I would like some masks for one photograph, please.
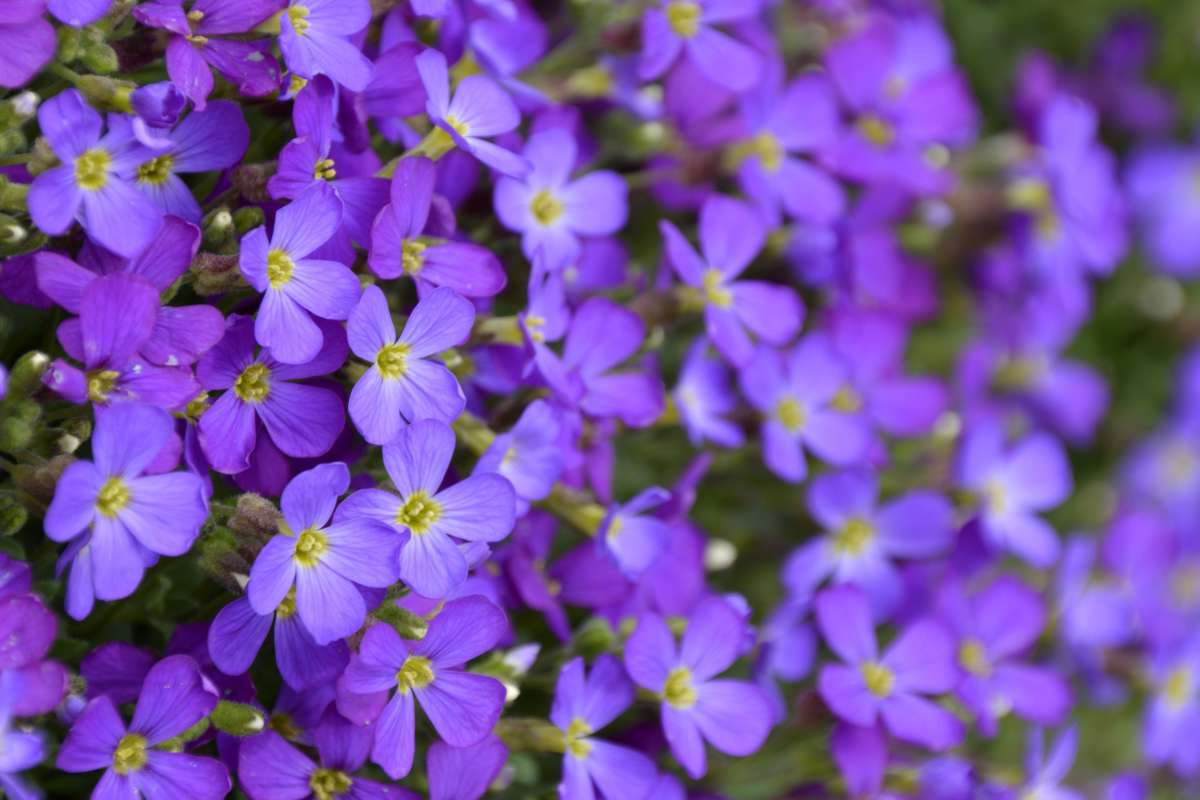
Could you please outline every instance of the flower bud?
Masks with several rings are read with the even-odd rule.
[[[373,614],[376,618],[388,624],[400,634],[402,638],[413,640],[423,639],[428,631],[428,622],[421,616],[392,602],[386,602]]]
[[[79,60],[84,67],[91,72],[100,75],[107,75],[119,70],[119,60],[116,52],[108,43],[99,42],[95,43],[85,43],[81,48]]]
[[[260,206],[246,206],[236,210],[233,215],[235,228],[239,236],[243,235],[254,228],[264,224],[264,215]]]
[[[227,734],[240,737],[254,735],[264,730],[266,723],[265,714],[257,708],[248,704],[225,700],[221,700],[211,713],[209,719],[214,727]]]
[[[39,351],[30,351],[19,358],[11,370],[8,378],[7,395],[10,399],[15,398],[27,398],[41,388],[43,376],[50,364],[50,360],[47,355]]]
[[[11,536],[22,530],[28,519],[28,511],[11,493],[0,494],[0,536]]]

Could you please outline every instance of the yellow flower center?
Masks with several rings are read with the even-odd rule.
[[[671,28],[680,38],[690,39],[698,33],[702,9],[698,3],[687,0],[673,0],[666,5],[666,15]]]
[[[129,504],[131,497],[127,484],[119,477],[114,476],[107,479],[101,487],[96,500],[96,508],[99,513],[110,518],[114,517]]]
[[[861,410],[864,404],[862,397],[851,385],[847,384],[842,386],[831,401],[831,406],[836,410],[846,413],[855,413]]]
[[[895,139],[895,131],[892,125],[878,117],[873,115],[865,115],[857,120],[856,127],[860,134],[871,144],[878,148],[884,148],[892,144]]]
[[[724,276],[718,269],[710,268],[703,274],[703,285],[707,302],[719,308],[728,308],[732,305],[733,299],[731,291],[724,286]]]
[[[889,669],[881,664],[874,662],[864,662],[860,668],[865,684],[871,693],[881,698],[887,698],[893,690],[895,679],[894,673]]]
[[[172,155],[166,154],[149,160],[139,166],[137,180],[141,183],[158,186],[164,184],[172,174],[174,159]]]
[[[205,15],[204,12],[198,9],[192,9],[187,14],[187,19],[191,22],[198,22],[204,19]]]
[[[420,241],[405,239],[402,244],[401,261],[403,273],[414,276],[423,268],[424,262],[424,253],[428,246]]]
[[[415,535],[421,535],[427,532],[438,520],[442,514],[442,507],[423,490],[418,490],[408,497],[404,504],[397,513],[396,518],[397,524],[406,527]]]
[[[692,676],[690,670],[685,667],[676,667],[669,672],[663,689],[663,700],[676,709],[686,709],[694,706],[697,700],[697,693],[692,683]]]
[[[592,749],[592,744],[585,739],[594,731],[583,718],[575,717],[564,734],[567,751],[577,758],[583,759],[589,755]]]
[[[333,180],[336,176],[335,161],[329,157],[315,162],[313,174],[315,179],[328,181]]]
[[[269,250],[267,260],[267,274],[269,283],[272,288],[278,289],[285,285],[291,280],[295,266],[294,262],[282,249],[274,248]]]
[[[1006,190],[1008,205],[1014,209],[1042,214],[1052,208],[1052,195],[1049,185],[1045,180],[1035,177],[1022,177],[1011,182]]]
[[[548,190],[543,189],[534,195],[530,204],[531,212],[538,223],[543,226],[550,226],[560,219],[564,212],[564,205]]]
[[[277,617],[284,619],[292,617],[296,612],[296,593],[294,585],[289,590],[277,608],[276,613]]]
[[[398,343],[383,346],[376,355],[376,364],[383,378],[389,380],[395,380],[403,377],[407,370],[407,359],[410,348],[408,344]]]
[[[304,35],[310,27],[310,23],[306,19],[310,15],[310,11],[306,6],[300,5],[293,5],[286,11],[293,28],[298,35]]]
[[[112,157],[106,150],[99,148],[94,148],[86,151],[75,159],[75,172],[76,182],[80,188],[90,191],[96,191],[102,189],[107,184],[112,162]]]
[[[293,97],[308,85],[309,81],[305,78],[296,74],[292,74],[289,80],[289,85],[288,94]]]
[[[270,384],[270,371],[267,366],[259,362],[255,362],[245,368],[235,381],[233,388],[236,396],[244,402],[253,403],[262,403],[269,394]]]
[[[141,735],[134,733],[127,733],[119,741],[113,755],[113,770],[122,776],[141,769],[147,764],[147,740]]]
[[[992,668],[987,656],[986,650],[981,642],[975,639],[966,639],[959,648],[959,662],[966,671],[976,676],[985,677],[991,674]]]
[[[876,535],[875,528],[870,521],[862,517],[855,516],[849,519],[833,537],[833,549],[840,554],[854,556],[861,554],[870,544]]]
[[[312,568],[319,563],[322,556],[328,549],[328,541],[326,536],[316,529],[310,528],[301,532],[297,540],[294,553],[294,559],[300,566]]]
[[[183,413],[185,418],[194,423],[209,407],[209,395],[205,392],[201,392],[186,405]]]
[[[420,656],[410,655],[405,660],[396,676],[397,686],[401,692],[406,692],[410,689],[421,689],[432,683],[435,677],[432,662],[427,658]]]
[[[1191,700],[1195,690],[1195,676],[1189,666],[1180,666],[1170,674],[1164,686],[1163,693],[1169,706],[1177,710],[1183,708]]]
[[[782,145],[772,133],[764,131],[755,136],[751,144],[751,150],[759,159],[764,169],[769,172],[776,172],[781,166],[785,155]]]
[[[775,410],[775,415],[779,422],[791,433],[799,432],[804,427],[806,420],[806,411],[795,398],[784,398],[777,403]]]
[[[994,515],[999,515],[1003,514],[1007,506],[1007,493],[1003,484],[998,480],[990,480],[986,484],[983,490],[984,501],[989,512]]]
[[[120,373],[112,370],[97,370],[87,374],[87,392],[89,400],[95,403],[102,403],[106,402],[115,385]]]
[[[344,772],[323,767],[319,767],[313,771],[308,782],[312,795],[317,800],[333,800],[349,792],[352,785],[352,778]]]

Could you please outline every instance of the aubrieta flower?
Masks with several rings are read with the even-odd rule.
[[[272,538],[255,558],[245,591],[252,609],[261,615],[275,613],[294,588],[296,614],[316,642],[323,645],[353,634],[362,625],[368,608],[359,587],[385,588],[396,582],[394,549],[398,543],[392,532],[372,519],[342,515],[331,522],[338,498],[348,490],[351,476],[344,462],[319,465],[294,477],[284,490],[279,504],[284,518],[280,533]]]
[[[790,482],[801,482],[808,473],[804,450],[810,448],[825,461],[841,466],[853,464],[863,457],[869,441],[869,431],[859,415],[839,409],[839,393],[846,381],[845,369],[824,338],[809,334],[785,354],[762,346],[739,373],[739,383],[748,400],[764,417],[762,428],[763,456],[766,464],[776,475]]]
[[[859,468],[823,474],[812,481],[808,494],[808,509],[824,531],[824,535],[796,550],[785,565],[783,580],[793,592],[803,594],[813,590],[828,577],[837,584],[850,583],[863,590],[870,597],[874,619],[883,620],[891,616],[901,601],[904,591],[903,578],[891,559],[929,559],[948,550],[955,534],[953,507],[947,499],[933,491],[916,490],[879,505],[878,478],[869,469]]]
[[[1083,800],[1084,795],[1061,784],[1070,771],[1076,755],[1078,738],[1076,726],[1071,726],[1062,732],[1052,746],[1048,755],[1044,751],[1044,729],[1036,726],[1031,730],[1028,741],[1025,767],[1027,775],[1025,784],[1020,791],[1020,796],[1048,800]]]
[[[440,741],[433,743],[429,748],[426,761],[429,784],[429,800],[478,800],[485,795],[508,761],[508,750],[500,739],[492,734],[475,744],[465,747],[454,747]]]
[[[1052,437],[1043,433],[1034,433],[1012,445],[1006,443],[1003,428],[997,423],[982,424],[966,436],[960,455],[958,479],[961,486],[976,493],[979,498],[978,523],[986,540],[999,549],[1010,552],[1035,566],[1047,568],[1057,560],[1061,545],[1053,527],[1036,514],[1056,507],[1069,495],[1072,485],[1070,466],[1060,444]]]
[[[963,587],[952,583],[946,586],[939,599],[940,616],[951,628],[957,640],[958,664],[963,677],[956,693],[976,716],[980,730],[988,735],[995,735],[998,719],[1010,712],[1043,726],[1053,726],[1061,723],[1071,708],[1072,694],[1069,686],[1053,668],[1025,663],[1024,659],[1047,623],[1045,609],[1040,596],[1025,584],[1014,578],[1003,576],[976,594],[968,597]]]
[[[338,229],[342,216],[342,205],[332,188],[323,182],[311,187],[278,212],[272,234],[268,240],[265,227],[255,228],[242,238],[239,265],[247,281],[264,296],[255,319],[255,336],[259,344],[271,349],[271,356],[285,364],[303,364],[313,360],[322,349],[323,335],[314,317],[332,320],[346,320],[358,301],[361,291],[359,281],[352,271],[342,263],[312,256]]]
[[[448,67],[445,56],[437,50],[427,49],[417,57],[417,67],[428,97],[427,114],[435,126],[435,149],[442,153],[457,146],[488,166],[505,175],[521,178],[529,172],[531,166],[526,159],[493,143],[487,139],[514,130],[520,124],[520,114],[510,97],[492,80],[481,75],[469,75],[460,82],[451,99]]]
[[[715,347],[733,366],[744,366],[755,353],[751,333],[762,342],[777,346],[786,345],[794,338],[803,320],[803,306],[793,290],[788,287],[760,281],[736,280],[765,245],[767,230],[760,213],[744,202],[714,194],[702,207],[700,213],[700,238],[703,255],[702,259],[675,226],[666,221],[659,223],[668,256],[676,272],[687,285],[699,291],[703,304],[707,334]]]
[[[1200,172],[1200,153],[1194,148],[1160,144],[1143,148],[1134,155],[1126,169],[1125,181],[1130,197],[1130,205],[1140,222],[1144,241],[1152,257],[1151,262],[1154,267],[1170,274],[1182,277],[1194,277],[1200,269],[1200,197],[1196,189],[1196,177]]]
[[[456,418],[465,406],[465,396],[454,374],[433,356],[467,341],[476,313],[471,303],[447,287],[436,289],[417,303],[398,338],[384,293],[376,286],[368,286],[350,315],[347,329],[350,348],[355,355],[372,364],[352,388],[349,403],[349,415],[366,440],[374,444],[385,444],[393,441],[400,432],[404,423],[427,419],[449,422]]]
[[[493,649],[508,626],[503,612],[483,596],[470,596],[448,602],[430,622],[425,638],[407,643],[389,624],[376,624],[369,628],[338,684],[338,708],[346,717],[359,724],[371,723],[376,730],[370,757],[392,778],[402,778],[411,770],[414,750],[415,708],[418,703],[441,738],[454,747],[465,747],[478,743],[490,733],[500,715],[505,697],[503,685],[494,678],[469,672],[462,668],[465,663]]]
[[[672,393],[672,399],[693,445],[698,446],[708,440],[725,447],[739,447],[745,439],[739,426],[725,417],[737,409],[737,400],[727,368],[719,358],[709,355],[709,341],[704,337],[698,337],[693,343],[683,363],[677,383]]]
[[[592,800],[596,795],[594,787],[606,798],[648,798],[658,777],[654,762],[638,751],[594,738],[593,734],[610,723],[632,705],[635,689],[619,661],[611,655],[603,654],[596,661],[589,674],[585,674],[584,659],[577,657],[565,663],[559,675],[550,719],[562,733],[565,743],[562,781],[558,787],[561,800]]]
[[[550,492],[554,484],[563,473],[565,458],[561,445],[561,424],[559,415],[550,403],[540,400],[536,400],[527,406],[515,425],[508,432],[497,435],[476,464],[475,473],[498,473],[511,483],[522,508],[517,509],[523,514],[530,502],[544,499]]]
[[[948,711],[923,696],[951,691],[957,682],[952,638],[940,623],[923,619],[908,626],[881,656],[878,651],[868,598],[857,587],[841,586],[823,591],[815,600],[816,620],[826,643],[844,663],[823,665],[818,678],[818,690],[823,700],[838,717],[856,726],[872,727],[880,717],[893,736],[935,750],[945,750],[961,741],[964,732],[961,723]]]
[[[1178,645],[1169,645],[1151,654],[1150,674],[1152,697],[1148,699],[1145,713],[1142,745],[1145,756],[1152,763],[1170,766],[1177,774],[1190,777],[1200,773],[1200,753],[1188,745],[1200,732],[1200,641],[1193,639]]]
[[[670,525],[664,520],[646,513],[666,503],[670,498],[670,493],[660,487],[649,487],[624,504],[615,504],[609,510],[596,532],[597,544],[616,561],[617,565],[628,578],[635,579],[651,566],[666,547],[670,534]]]
[[[4,7],[4,19],[0,23],[0,85],[11,90],[22,87],[38,74],[54,55],[57,40],[54,29],[43,17],[46,6],[45,0],[9,0]]]
[[[5,727],[5,720],[12,716],[33,716],[50,712],[59,704],[67,690],[69,676],[63,665],[46,657],[55,640],[59,621],[37,596],[23,592],[0,595],[0,692],[0,731]]]
[[[423,293],[435,287],[449,287],[465,297],[492,297],[504,289],[507,279],[503,267],[491,251],[473,243],[442,238],[451,232],[438,229],[437,219],[431,219],[431,212],[435,210],[436,165],[423,155],[403,158],[397,166],[390,185],[390,201],[375,218],[371,230],[368,263],[373,273],[384,280],[410,275]]]
[[[659,7],[647,8],[642,19],[642,46],[639,74],[643,79],[655,79],[664,74],[676,61],[682,51],[708,80],[733,91],[743,91],[751,87],[759,78],[763,70],[762,57],[751,47],[716,29],[715,25],[750,20],[758,15],[760,8],[759,0],[668,0]]]
[[[196,662],[188,656],[175,655],[159,662],[146,674],[130,726],[124,724],[112,699],[105,695],[92,699],[75,720],[57,756],[56,768],[68,772],[105,771],[91,796],[97,800],[121,797],[187,797],[199,800],[217,800],[226,796],[232,788],[230,777],[224,765],[218,760],[155,747],[183,733],[208,715],[218,702],[217,695],[206,688]]]
[[[131,182],[136,166],[144,160],[145,153],[126,130],[116,129],[103,136],[103,120],[76,89],[68,89],[42,104],[37,113],[41,132],[63,163],[37,176],[30,188],[28,198],[29,211],[35,225],[49,235],[63,235],[77,220],[89,236],[109,250],[126,257],[134,256],[147,246],[161,224],[162,214]]]
[[[170,140],[164,137],[161,132],[168,131],[177,124],[189,101],[176,84],[168,80],[142,85],[132,91],[129,96],[129,102],[134,116],[131,122],[135,137],[140,142],[153,150],[165,149],[170,146]]]
[[[757,750],[764,742],[771,726],[771,710],[766,696],[758,686],[744,681],[717,679],[739,656],[744,645],[745,621],[723,598],[711,597],[701,602],[691,614],[679,645],[666,621],[656,614],[642,614],[625,647],[624,662],[630,676],[637,685],[659,694],[663,730],[672,752],[692,778],[703,776],[707,767],[705,741],[723,753],[744,757]]]
[[[501,475],[487,472],[476,474],[448,487],[441,488],[455,448],[455,435],[448,425],[436,420],[422,419],[403,429],[395,440],[383,448],[384,465],[399,495],[378,489],[366,489],[353,493],[339,510],[336,520],[366,518],[407,536],[392,541],[403,542],[399,555],[399,577],[419,594],[429,598],[444,598],[467,579],[468,562],[457,542],[496,542],[512,531],[515,512],[515,495],[511,484]]]
[[[347,349],[343,329],[331,323],[323,323],[323,346],[310,362],[295,365],[280,363],[269,349],[256,350],[252,318],[231,316],[223,339],[199,360],[196,373],[205,391],[225,391],[203,412],[198,421],[199,442],[213,469],[231,475],[247,469],[264,430],[276,447],[285,454],[297,458],[313,458],[328,452],[343,429],[345,421],[344,401],[338,392],[326,386],[300,382],[335,371],[346,361]]]
[[[139,22],[151,28],[166,29],[170,34],[165,60],[168,77],[202,111],[214,85],[211,67],[235,84],[243,95],[263,96],[277,90],[279,85],[279,67],[270,51],[270,41],[220,37],[244,35],[279,10],[282,0],[154,0],[136,5],[132,12]]]
[[[13,724],[14,708],[20,700],[25,690],[24,681],[16,671],[0,669],[0,754],[0,790],[15,800],[40,800],[41,796],[20,773],[35,767],[45,758],[46,748],[42,736],[35,731],[17,730]]]
[[[208,512],[202,479],[189,472],[146,473],[173,435],[173,424],[166,412],[151,406],[126,402],[99,413],[92,441],[93,461],[75,461],[61,476],[44,521],[46,534],[56,542],[71,542],[62,559],[71,563],[66,600],[68,613],[77,620],[88,616],[95,597],[110,601],[131,595],[141,581],[145,569],[161,555],[178,556],[188,552]]]
[[[497,215],[504,226],[522,234],[522,250],[531,261],[540,256],[542,268],[557,272],[574,263],[581,252],[581,236],[606,236],[616,233],[625,223],[627,215],[627,185],[616,172],[601,170],[571,179],[578,157],[578,147],[575,137],[565,128],[551,128],[531,135],[523,152],[532,169],[521,178],[503,177],[496,184],[494,204]]]
[[[350,39],[368,25],[371,19],[371,6],[368,0],[291,0],[280,16],[279,44],[288,68],[297,75],[308,79],[323,73],[351,91],[360,91],[366,88],[371,79],[374,67],[371,62]]]

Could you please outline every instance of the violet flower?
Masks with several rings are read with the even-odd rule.
[[[707,79],[729,90],[743,91],[751,87],[759,78],[763,69],[762,58],[753,48],[714,28],[717,24],[734,23],[751,19],[758,15],[760,8],[759,0],[731,2],[727,0],[668,0],[662,6],[647,9],[642,19],[642,49],[638,74],[644,79],[655,79],[667,71],[683,52]]]
[[[1033,728],[1029,736],[1026,760],[1027,779],[1021,790],[1021,796],[1049,800],[1083,800],[1083,794],[1061,785],[1071,769],[1076,753],[1078,736],[1076,727],[1072,726],[1062,732],[1047,756],[1043,751],[1044,741],[1044,730],[1039,727]]]
[[[371,6],[368,0],[291,0],[280,16],[279,44],[288,68],[297,75],[310,79],[319,74],[328,76],[351,91],[361,91],[369,84],[374,67],[371,62],[350,39],[369,24],[371,17]]]
[[[508,760],[508,750],[500,739],[492,734],[475,744],[465,747],[454,747],[440,741],[431,744],[427,756],[427,770],[430,800],[480,800],[488,791],[491,785],[498,777]]]
[[[54,55],[57,45],[55,30],[42,16],[46,8],[46,0],[13,0],[5,4],[5,18],[0,24],[0,86],[10,89],[16,89],[22,87],[36,76]]]
[[[481,742],[491,731],[501,713],[505,691],[498,680],[463,670],[463,664],[493,649],[507,626],[503,612],[484,597],[474,596],[449,601],[430,622],[425,638],[407,643],[387,623],[370,626],[338,685],[338,709],[356,724],[373,723],[376,732],[370,757],[394,780],[406,776],[411,769],[414,749],[415,705],[420,705],[440,737],[452,746],[465,747]]]
[[[739,447],[744,440],[744,434],[736,424],[727,418],[737,407],[737,397],[732,387],[728,370],[721,360],[708,354],[709,340],[699,336],[689,349],[680,372],[678,381],[672,393],[672,398],[693,446],[699,447],[706,439],[725,447]]]
[[[512,484],[520,505],[518,511],[523,514],[531,502],[544,499],[563,472],[565,459],[560,443],[561,426],[559,415],[549,403],[536,399],[527,406],[515,425],[508,432],[497,435],[476,464],[475,473],[498,473]]]

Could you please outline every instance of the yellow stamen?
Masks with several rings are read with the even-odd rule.
[[[87,390],[88,398],[94,403],[102,403],[107,402],[119,376],[118,372],[111,370],[97,370],[87,374]]]
[[[967,639],[960,646],[958,655],[960,664],[968,672],[976,676],[985,677],[990,676],[992,669],[984,645],[976,639]]]
[[[267,366],[259,362],[255,362],[246,367],[234,382],[234,391],[236,396],[244,402],[253,403],[261,403],[267,398],[270,388],[270,371]]]
[[[424,264],[424,255],[427,245],[419,241],[406,239],[402,242],[401,257],[402,269],[404,273],[413,276],[420,272]]]
[[[707,302],[719,308],[729,308],[733,302],[732,292],[724,286],[724,275],[717,269],[711,268],[706,270],[703,276],[703,285]]]
[[[593,731],[586,721],[576,716],[571,722],[564,734],[566,748],[569,753],[577,758],[583,759],[589,755],[593,747],[586,739]]]
[[[413,535],[424,535],[440,519],[442,512],[442,507],[423,490],[418,490],[408,497],[404,504],[397,513],[396,518],[397,524],[408,528]]]
[[[702,10],[698,3],[687,0],[673,0],[666,5],[666,15],[671,28],[680,38],[689,39],[698,34]]]
[[[1172,708],[1178,710],[1187,705],[1195,693],[1196,685],[1194,672],[1188,666],[1184,665],[1176,668],[1169,676],[1164,686],[1163,691],[1167,704]]]
[[[114,476],[107,479],[98,493],[95,506],[98,512],[104,516],[111,518],[115,516],[129,504],[131,497],[128,485],[119,477]]]
[[[276,613],[277,617],[284,619],[294,616],[297,610],[296,605],[296,595],[295,588],[293,585],[289,590],[277,608]]]
[[[310,568],[317,565],[328,548],[328,539],[324,534],[312,527],[301,532],[297,540],[293,558],[301,566]]]
[[[111,168],[112,157],[106,150],[99,148],[94,148],[86,151],[74,160],[76,182],[81,189],[92,191],[100,190],[106,186]]]
[[[135,733],[126,733],[119,741],[113,755],[113,770],[120,775],[125,775],[143,768],[147,762],[147,741],[145,737]]]
[[[840,554],[852,556],[860,555],[871,543],[875,537],[876,533],[874,526],[870,521],[862,517],[855,516],[850,518],[833,536],[832,545],[834,551]]]
[[[420,656],[410,655],[405,660],[396,676],[397,685],[401,692],[406,692],[410,689],[421,689],[432,683],[435,677],[432,662],[427,658]]]
[[[788,397],[781,400],[776,404],[775,415],[779,422],[791,433],[796,433],[803,429],[806,421],[806,413],[804,408],[796,399]]]
[[[851,385],[847,384],[842,386],[831,401],[831,406],[836,410],[846,413],[855,413],[861,410],[864,404],[862,397]]]
[[[751,143],[751,152],[758,157],[764,169],[769,172],[775,172],[781,167],[785,153],[782,145],[776,137],[769,132],[764,131],[756,135]]]
[[[353,781],[349,775],[341,771],[323,767],[317,767],[310,776],[309,785],[313,797],[317,800],[333,800],[341,797],[350,791]]]
[[[285,251],[277,248],[269,249],[267,260],[267,274],[270,286],[276,289],[283,287],[291,280],[294,272],[295,264]]]
[[[336,176],[336,170],[334,167],[335,161],[329,157],[315,162],[313,174],[315,179],[322,180],[333,180]]]
[[[550,191],[544,189],[535,194],[530,204],[531,212],[538,223],[543,226],[550,226],[560,219],[564,212],[564,205]]]
[[[893,672],[881,664],[874,662],[864,662],[860,668],[866,685],[870,692],[880,698],[885,698],[890,695],[894,687],[895,677]]]
[[[860,134],[870,143],[880,149],[890,146],[895,140],[895,131],[892,125],[878,117],[871,115],[860,117],[855,126]]]
[[[685,667],[676,667],[669,672],[663,690],[663,700],[676,709],[686,709],[694,706],[697,700],[697,693],[692,683],[692,676],[690,670]]]
[[[204,12],[198,9],[193,9],[186,15],[188,20],[193,23],[203,20],[205,16]]]
[[[407,360],[410,347],[403,343],[395,343],[383,346],[376,355],[376,364],[382,377],[387,380],[395,380],[404,376],[407,370]]]
[[[164,184],[171,177],[174,158],[169,153],[149,160],[139,166],[137,179],[139,183],[148,184],[156,186]]]
[[[303,36],[310,29],[310,24],[306,19],[310,15],[310,11],[306,6],[300,5],[292,5],[286,12],[293,28],[297,34]]]

